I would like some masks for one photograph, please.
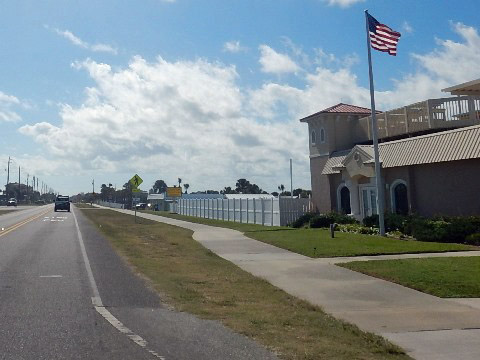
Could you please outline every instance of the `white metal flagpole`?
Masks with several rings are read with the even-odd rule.
[[[379,158],[378,139],[378,131],[376,115],[374,93],[373,73],[372,69],[371,50],[368,16],[368,10],[365,10],[367,44],[368,54],[369,74],[370,88],[371,106],[372,128],[372,135],[374,151],[375,167],[375,174],[377,198],[377,209],[379,217],[379,223],[380,235],[385,236],[384,213],[384,192],[381,175],[381,166]]]

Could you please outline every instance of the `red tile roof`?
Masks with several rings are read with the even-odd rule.
[[[338,104],[323,110],[318,113],[346,113],[365,114],[371,114],[371,110],[367,108],[341,103]]]
[[[371,114],[371,110],[370,109],[348,104],[340,103],[338,104],[303,118],[299,120],[302,121],[319,114],[326,113],[342,113],[359,115],[363,115],[367,116]],[[381,111],[377,111],[378,114]]]

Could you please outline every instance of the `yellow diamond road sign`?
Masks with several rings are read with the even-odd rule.
[[[138,187],[143,181],[136,173],[129,182],[130,182],[133,188],[138,188]]]

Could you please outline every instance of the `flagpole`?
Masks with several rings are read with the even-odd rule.
[[[371,48],[369,31],[368,20],[368,10],[365,10],[366,27],[368,58],[369,70],[370,92],[371,102],[372,132],[373,145],[374,149],[375,169],[375,174],[377,197],[377,207],[379,218],[379,223],[380,235],[385,236],[384,213],[384,190],[382,185],[381,170],[381,166],[379,158],[378,137],[377,133],[378,131],[376,115],[374,93],[373,73],[372,69]]]

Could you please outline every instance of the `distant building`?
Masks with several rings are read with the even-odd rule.
[[[382,166],[382,180],[385,187],[385,210],[396,213],[416,213],[427,216],[439,214],[452,215],[463,215],[480,214],[480,201],[476,201],[480,192],[480,98],[480,79],[443,90],[460,96],[440,99],[430,99],[382,113],[377,114],[380,158]],[[377,213],[374,164],[370,113],[369,109],[347,104],[339,104],[299,120],[308,124],[312,197],[314,207],[321,212],[335,211],[350,214],[358,219]]]

